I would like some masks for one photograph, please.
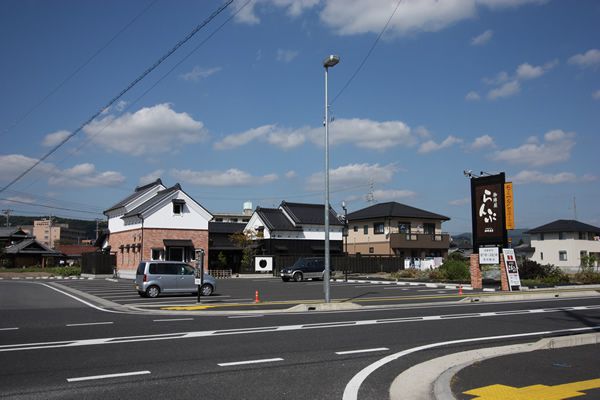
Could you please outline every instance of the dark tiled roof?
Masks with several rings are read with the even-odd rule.
[[[243,232],[246,225],[246,223],[240,223],[218,222],[209,222],[209,233],[233,234],[234,233]]]
[[[20,228],[14,227],[0,227],[0,238],[19,237],[20,237],[24,238],[29,236],[27,233]]]
[[[56,251],[33,239],[27,239],[11,246],[5,248],[6,254],[33,254],[56,255],[60,255],[61,253]]]
[[[153,182],[146,185],[136,187],[134,193],[125,198],[114,205],[105,211],[104,213],[123,207],[131,202],[137,198],[143,195],[153,188],[158,185],[163,185],[161,179],[157,179],[157,180]]]
[[[273,231],[286,231],[301,230],[301,228],[296,228],[284,214],[282,210],[280,209],[265,208],[257,207],[256,211],[261,219],[266,225],[269,230]]]
[[[150,199],[134,209],[128,212],[123,216],[124,218],[138,215],[149,209],[171,195],[176,191],[181,190],[180,186],[177,182],[177,184],[170,188],[168,188],[158,192],[155,196]]]
[[[394,217],[407,218],[416,218],[442,220],[446,221],[450,219],[449,217],[427,211],[396,202],[388,202],[374,205],[348,214],[348,220],[356,220],[380,218]]]
[[[283,201],[280,206],[292,219],[296,225],[324,225],[324,205],[299,203],[291,203]],[[330,207],[329,221],[330,225],[343,225],[341,221],[339,220],[335,211]]]
[[[532,229],[526,232],[530,234],[533,233],[547,233],[570,232],[592,232],[600,235],[600,228],[574,220],[563,220],[561,219]]]

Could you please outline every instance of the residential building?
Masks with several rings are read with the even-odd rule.
[[[243,209],[242,213],[213,213],[213,222],[234,223],[244,223],[244,224],[248,223],[253,212],[252,203],[250,202],[245,202],[243,205]]]
[[[600,258],[600,228],[574,220],[564,220],[560,219],[532,229],[527,232],[531,235],[531,247],[534,248],[534,252],[530,259],[541,264],[551,264],[559,267],[567,272],[577,272],[581,264],[581,257],[588,255],[594,255],[598,261]]]
[[[283,201],[278,208],[267,208],[257,207],[246,226],[245,231],[253,233],[256,244],[256,254],[271,255],[324,255],[325,228],[324,223],[324,206],[317,204],[293,203]],[[330,254],[342,254],[342,239],[343,223],[339,220],[335,211],[330,207],[329,215],[330,233]]]
[[[54,264],[56,260],[62,256],[62,254],[37,241],[25,231],[20,228],[15,228],[9,227],[7,228],[0,228],[0,266],[5,267],[20,267],[39,266],[43,267]]]
[[[212,218],[211,213],[183,191],[179,183],[167,189],[158,178],[155,182],[135,188],[135,192],[103,212],[108,217],[108,239],[104,244],[104,249],[116,255],[117,268],[119,276],[134,277],[137,266],[141,260],[168,260],[195,263],[195,250],[201,248],[205,250],[204,265],[208,269],[208,254],[209,250],[208,223]]]
[[[47,218],[49,219],[35,220],[34,222],[32,234],[38,241],[51,248],[55,248],[59,244],[79,244],[81,240],[85,239],[85,232],[81,230],[71,229],[68,224],[54,222],[52,218]]]
[[[448,217],[396,202],[388,202],[373,205],[348,214],[348,234],[346,248],[347,254],[382,255],[396,256],[408,259],[423,259],[429,257],[447,257],[450,240],[449,235],[442,232],[442,223],[449,220]]]
[[[236,233],[242,233],[247,225],[243,223],[221,222],[215,222],[211,221],[209,224],[209,269],[231,269],[234,275],[240,272],[243,249],[238,244],[231,240],[231,236]],[[220,265],[224,257],[225,265]]]

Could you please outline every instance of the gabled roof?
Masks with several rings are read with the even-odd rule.
[[[54,250],[48,247],[34,239],[30,238],[32,239],[27,239],[13,245],[9,246],[5,248],[5,254],[31,254],[54,255],[61,255],[61,253]]]
[[[347,215],[348,221],[355,220],[369,219],[394,217],[405,218],[409,218],[426,219],[447,221],[451,218],[445,216],[420,209],[396,202],[387,202],[374,205],[351,213]]]
[[[531,234],[534,233],[547,233],[570,232],[591,232],[600,235],[600,228],[574,220],[565,220],[561,219],[552,222],[532,229],[526,232]]]
[[[170,197],[174,192],[181,190],[181,186],[178,183],[172,187],[160,191],[153,197],[149,200],[143,203],[139,206],[123,215],[123,218],[139,215],[153,207],[161,202],[166,198]]]
[[[23,238],[29,237],[29,234],[21,229],[22,228],[14,227],[0,227],[0,238],[20,237]]]
[[[68,256],[80,256],[84,253],[94,252],[98,251],[98,247],[90,245],[58,245],[57,248],[58,251]]]
[[[150,191],[157,186],[164,186],[160,178],[155,181],[145,185],[136,187],[134,193],[123,199],[108,209],[104,211],[105,214],[110,211],[115,210],[119,208],[124,207],[132,202],[136,199],[142,196]]]
[[[295,225],[324,225],[324,205],[317,204],[295,203],[291,203],[284,201],[281,202],[280,209],[284,210],[286,214],[290,216]],[[335,211],[330,205],[329,212],[329,225],[343,225],[341,221],[339,220]]]
[[[301,228],[294,226],[291,222],[285,215],[281,209],[263,208],[257,206],[256,212],[260,218],[264,223],[270,231],[288,231],[301,230]]]

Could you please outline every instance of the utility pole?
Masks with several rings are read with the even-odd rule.
[[[5,216],[6,220],[5,226],[8,227],[10,226],[9,218],[11,213],[14,210],[10,209],[6,209],[2,210],[2,212]]]
[[[99,236],[99,225],[100,219],[96,219],[95,222],[96,220],[96,230],[95,228],[96,236],[96,241],[98,240]]]

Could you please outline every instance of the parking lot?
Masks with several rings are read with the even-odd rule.
[[[283,282],[280,278],[266,277],[245,278],[218,279],[215,293],[208,297],[202,297],[202,303],[216,307],[246,306],[271,304],[276,308],[284,308],[302,303],[323,300],[324,296],[323,281]],[[404,282],[381,282],[361,280],[362,281],[330,281],[332,301],[361,303],[365,305],[405,302],[429,302],[459,300],[458,290],[454,285],[414,284],[410,285]],[[157,298],[147,298],[139,296],[132,280],[118,279],[92,279],[88,280],[64,280],[57,283],[77,290],[124,306],[150,308],[193,305],[197,304],[197,296],[192,294],[162,295]]]

